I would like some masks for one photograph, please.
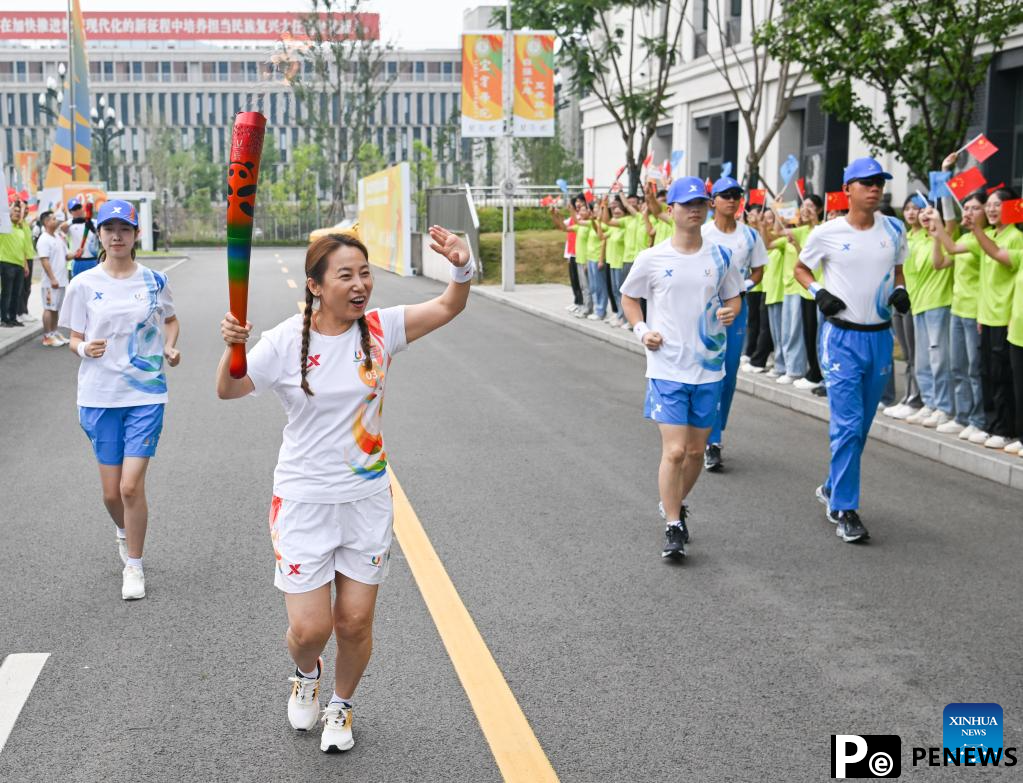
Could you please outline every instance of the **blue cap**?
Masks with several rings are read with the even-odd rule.
[[[706,200],[710,198],[707,193],[705,183],[697,177],[687,176],[674,181],[670,187],[667,196],[667,204],[670,205],[676,203],[684,204],[697,199]]]
[[[112,200],[104,203],[99,209],[98,216],[96,222],[97,227],[112,220],[120,220],[134,227],[138,228],[138,220],[136,211],[134,207],[130,202],[122,200]]]
[[[853,161],[844,169],[843,183],[846,184],[854,180],[870,178],[880,176],[887,180],[891,180],[894,176],[884,171],[880,163],[875,159],[871,157],[863,157]]]
[[[78,198],[71,198],[68,202],[68,210],[71,211],[79,208],[83,206],[82,200]]]
[[[711,193],[712,196],[716,196],[724,192],[734,190],[745,191],[738,181],[731,177],[720,177],[713,185]]]

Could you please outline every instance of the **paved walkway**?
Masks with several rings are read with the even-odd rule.
[[[954,436],[938,434],[931,430],[897,421],[879,415],[875,419],[869,436],[878,440],[987,479],[1023,491],[1023,459],[963,442]],[[572,300],[570,287],[559,284],[538,284],[534,285],[517,285],[514,292],[503,292],[499,286],[473,286],[474,293],[519,309],[635,353],[642,354],[644,350],[628,330],[610,327],[604,323],[574,317],[565,308]],[[759,375],[740,373],[737,388],[743,392],[822,420],[829,419],[828,402],[807,392],[779,385],[769,378]]]

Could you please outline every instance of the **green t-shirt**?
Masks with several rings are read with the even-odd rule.
[[[636,230],[637,223],[643,229],[642,215],[628,215],[618,220],[624,232],[623,253],[623,263],[630,263],[634,260],[640,249],[639,241],[640,237]]]
[[[811,301],[815,298],[794,277],[795,264],[798,259],[798,252],[796,248],[786,241],[795,257],[794,259],[789,259],[787,250],[786,263],[783,273],[784,295],[797,294],[803,298]],[[801,225],[792,229],[792,233],[799,243],[800,247],[805,247],[809,235],[812,229],[811,225]],[[821,281],[823,274],[823,265],[819,264],[813,271],[814,280]]]
[[[906,261],[903,266],[904,275],[907,266],[913,267],[913,291],[907,286],[913,314],[918,314],[934,309],[951,306],[954,270],[950,267],[938,270],[934,268],[933,260],[934,240],[928,236],[925,240],[919,240],[910,245]]]
[[[1018,271],[1015,279],[1013,300],[1008,329],[1007,339],[1013,345],[1023,348],[1023,263],[1018,263]]]
[[[674,228],[673,224],[657,218],[654,222],[655,232],[654,243],[659,243],[672,238],[674,234]]]
[[[762,285],[765,296],[765,303],[768,305],[782,303],[784,295],[784,267],[786,262],[787,248],[791,246],[786,239],[778,239],[772,245],[768,253],[768,262],[765,266]]]
[[[586,260],[597,262],[601,261],[601,247],[603,240],[596,230],[591,226],[591,230],[587,236],[586,253]]]
[[[994,227],[990,227],[984,231],[999,247],[1010,251],[1011,266],[1004,265],[984,254],[980,264],[980,290],[977,320],[984,326],[1007,326],[1012,312],[1015,276],[1020,267],[1023,254],[1023,234],[1013,225],[1004,227],[996,236]]]
[[[957,244],[969,248],[969,252],[956,254],[954,258],[953,271],[953,285],[951,310],[952,314],[962,318],[976,319],[978,308],[979,276],[980,260],[983,253],[974,234],[970,231],[958,237]]]
[[[0,235],[0,262],[25,267],[27,259],[34,258],[35,253],[30,230],[24,221],[17,225],[13,225],[10,233]]]
[[[587,262],[587,254],[589,238],[592,233],[594,233],[588,221],[577,223],[576,230],[576,254],[575,258],[577,264],[585,265]]]
[[[605,249],[605,259],[612,269],[622,269],[624,262],[624,253],[626,234],[626,226],[607,226],[605,230],[607,241]]]

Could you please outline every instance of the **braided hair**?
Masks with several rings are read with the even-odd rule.
[[[335,251],[343,247],[356,248],[368,261],[368,251],[363,243],[353,236],[346,234],[331,234],[319,238],[310,245],[307,251],[305,266],[306,277],[321,285],[327,270],[329,256]],[[307,282],[305,296],[305,309],[303,315],[300,368],[301,376],[301,388],[307,396],[314,396],[307,379],[309,343],[314,300],[315,298]],[[372,370],[373,364],[369,327],[364,315],[358,319],[363,357],[363,365],[367,371]]]

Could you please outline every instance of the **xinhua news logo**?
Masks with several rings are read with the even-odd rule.
[[[835,779],[868,778],[898,778],[901,773],[901,737],[897,735],[831,735],[831,777]]]
[[[1003,711],[1000,705],[992,703],[953,703],[947,705],[943,712],[943,747],[912,748],[912,766],[1013,767],[1017,764],[1017,747],[1003,747]]]

